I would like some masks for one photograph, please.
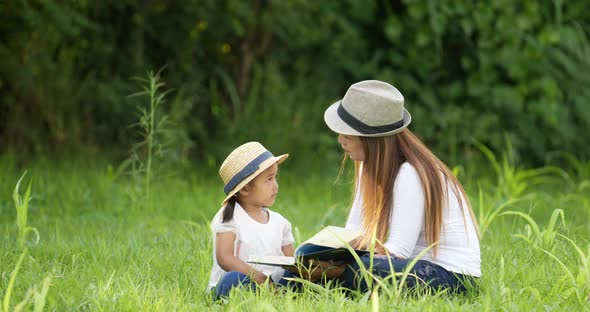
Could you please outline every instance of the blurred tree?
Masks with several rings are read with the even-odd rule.
[[[261,140],[273,150],[300,153],[297,158],[338,158],[335,137],[323,124],[323,109],[343,95],[350,84],[363,79],[383,79],[400,88],[414,117],[413,129],[446,160],[457,161],[470,157],[473,138],[497,150],[504,147],[504,133],[509,135],[521,160],[538,165],[549,151],[564,150],[588,159],[590,150],[581,134],[590,130],[589,83],[587,76],[589,43],[587,37],[590,4],[586,1],[551,2],[498,0],[492,3],[456,1],[388,1],[224,0],[166,1],[162,0],[32,1],[0,1],[0,148],[17,150],[21,154],[51,153],[56,155],[72,151],[106,152],[121,156],[138,137],[129,127],[135,118],[136,100],[125,97],[136,89],[130,77],[167,65],[164,81],[177,90],[166,109],[177,131],[178,148],[170,154],[176,159],[204,158],[213,166],[236,145],[248,140]]]

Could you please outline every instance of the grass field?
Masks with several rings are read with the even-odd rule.
[[[3,311],[23,310],[76,311],[202,311],[209,310],[290,311],[445,310],[512,310],[524,311],[541,310],[590,310],[590,163],[578,163],[568,172],[548,167],[538,170],[524,170],[500,161],[492,162],[480,172],[492,172],[480,177],[477,168],[460,169],[459,176],[469,193],[481,227],[483,274],[477,289],[472,289],[465,297],[438,293],[415,297],[391,285],[369,294],[354,293],[348,296],[340,290],[309,286],[303,294],[235,291],[227,304],[213,304],[205,293],[212,261],[208,222],[217,210],[223,197],[221,182],[214,170],[194,168],[154,179],[151,192],[152,204],[145,203],[143,186],[104,163],[79,165],[75,162],[56,163],[41,161],[17,166],[15,158],[5,157],[0,164],[0,295]],[[350,185],[345,178],[334,184],[337,167],[305,174],[286,165],[279,179],[281,190],[274,208],[292,222],[296,240],[300,242],[326,225],[343,225],[347,213]],[[28,170],[19,187],[21,199],[18,213],[13,198],[14,187],[26,168]],[[28,208],[25,194],[30,181],[32,186]]]

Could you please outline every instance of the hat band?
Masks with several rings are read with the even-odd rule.
[[[242,181],[247,177],[257,171],[262,163],[266,160],[275,156],[271,152],[265,151],[249,163],[240,171],[231,178],[229,182],[225,185],[224,189],[224,193],[227,195],[231,191]]]
[[[340,101],[337,111],[340,118],[348,125],[355,130],[363,134],[376,134],[380,133],[389,132],[399,128],[403,126],[404,122],[403,118],[399,121],[391,124],[378,126],[371,126],[364,123],[356,118],[347,111],[342,105],[342,101]]]

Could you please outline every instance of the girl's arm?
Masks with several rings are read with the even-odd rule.
[[[241,259],[234,255],[234,245],[236,237],[236,233],[231,232],[216,233],[216,248],[215,253],[217,262],[222,269],[226,271],[236,271],[244,274],[248,276],[257,283],[262,284],[269,278],[265,274],[253,268]]]
[[[288,244],[290,245],[285,245],[280,248],[285,256],[290,256],[290,257],[294,256],[294,252],[295,248],[294,248],[293,244]]]

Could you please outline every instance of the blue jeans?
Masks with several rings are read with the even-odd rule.
[[[257,289],[257,284],[246,275],[242,273],[235,271],[232,271],[225,273],[217,285],[213,290],[214,294],[214,299],[217,300],[223,297],[227,297],[233,287],[243,287],[248,288],[254,291]],[[295,277],[297,276],[289,271],[285,271],[284,277],[278,282],[278,286],[287,286],[295,288],[299,287],[293,283],[290,283],[284,278]]]
[[[436,289],[443,288],[447,288],[454,292],[466,292],[465,284],[474,281],[476,277],[451,272],[436,264],[425,260],[418,260],[407,276],[405,283],[408,288],[413,288],[419,283],[423,285],[422,281],[426,283],[429,287]],[[414,259],[407,259],[391,258],[384,256],[375,256],[373,260],[373,266],[372,273],[377,276],[383,278],[387,278],[393,273],[402,273]],[[360,265],[355,262],[347,266],[344,272],[337,280],[343,287],[354,290],[358,290],[365,292],[368,288],[367,284],[360,272]],[[363,266],[368,269],[370,265],[370,259],[369,255],[365,255],[360,258]],[[401,279],[399,275],[389,281]]]

